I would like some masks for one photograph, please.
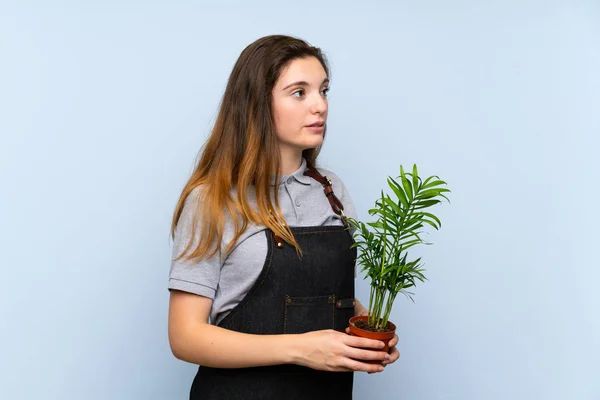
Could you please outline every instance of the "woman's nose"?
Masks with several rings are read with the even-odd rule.
[[[313,101],[311,111],[314,113],[318,112],[319,113],[323,113],[327,111],[328,104],[327,103],[327,99],[325,98],[320,94],[316,96],[315,97]]]

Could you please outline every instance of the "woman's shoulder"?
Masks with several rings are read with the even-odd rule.
[[[335,194],[343,205],[346,215],[350,217],[355,219],[357,218],[355,206],[351,196],[344,182],[340,176],[329,169],[320,167],[317,167],[317,169],[321,175],[325,176],[331,180],[332,184],[332,188]]]
[[[202,207],[204,201],[209,192],[207,185],[201,184],[192,189],[185,199],[182,215],[185,214],[188,219],[194,219],[197,223],[197,230],[201,227],[200,223],[205,217],[206,210]],[[236,227],[241,221],[242,216],[236,213],[233,216],[225,206],[221,209],[223,220],[223,226],[221,227],[223,234],[221,245],[227,243],[235,237],[236,233]],[[265,229],[265,227],[250,221],[245,231],[243,231],[238,241],[242,241],[246,238]],[[231,199],[237,199],[237,190],[235,187],[230,190],[230,195]],[[256,208],[255,201],[251,199],[251,207]],[[230,211],[235,212],[235,209]]]
[[[200,197],[206,193],[206,189],[205,185],[200,184],[193,188],[188,195],[185,201],[188,202],[197,202],[200,198]]]

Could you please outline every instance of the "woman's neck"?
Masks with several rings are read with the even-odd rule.
[[[299,169],[302,164],[302,152],[296,152],[289,151],[291,152],[286,152],[282,150],[281,154],[280,175],[287,175],[291,174]]]

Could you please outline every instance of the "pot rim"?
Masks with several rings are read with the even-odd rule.
[[[351,330],[358,332],[364,333],[370,337],[378,339],[386,339],[390,338],[394,336],[396,331],[396,325],[392,322],[388,320],[388,324],[393,328],[393,330],[384,332],[374,332],[362,329],[355,326],[353,322],[360,320],[365,320],[369,317],[365,316],[355,316],[350,318],[349,322]]]

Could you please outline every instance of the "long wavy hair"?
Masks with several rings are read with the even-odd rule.
[[[234,224],[234,237],[224,250],[228,255],[250,222],[265,226],[301,253],[300,248],[284,218],[278,202],[278,184],[280,177],[280,154],[272,105],[272,90],[282,71],[292,60],[311,57],[318,59],[329,77],[328,61],[321,50],[300,39],[282,35],[272,35],[258,39],[243,50],[233,68],[220,104],[216,121],[209,137],[202,147],[198,161],[180,196],[172,218],[171,233],[172,239],[186,199],[195,188],[202,186],[192,224],[192,237],[176,260],[183,258],[194,261],[214,256],[221,246],[226,215],[231,216]],[[303,156],[311,166],[315,166],[320,147],[303,150]],[[258,210],[252,209],[248,199],[248,194],[251,187],[255,188]],[[197,230],[197,222],[201,223],[200,235],[195,248],[191,249]],[[237,196],[232,196],[232,188],[237,188]]]

